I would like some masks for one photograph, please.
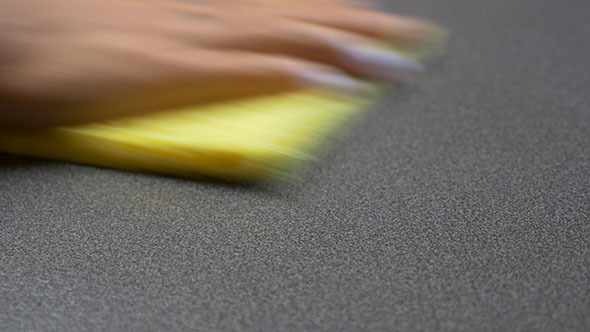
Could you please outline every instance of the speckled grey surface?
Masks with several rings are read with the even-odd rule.
[[[0,156],[0,331],[185,331],[590,331],[590,20],[590,1],[509,0],[465,0],[429,1],[399,0],[386,5],[392,10],[434,18],[454,31],[447,56],[413,87],[393,93],[298,183],[261,186],[232,186],[113,171],[62,163]]]

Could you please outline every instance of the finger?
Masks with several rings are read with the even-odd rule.
[[[335,7],[327,8],[323,11],[318,8],[308,7],[304,7],[297,10],[288,11],[279,9],[277,14],[286,17],[312,23],[357,33],[397,44],[427,45],[439,42],[446,37],[446,31],[442,28],[435,24],[426,20],[384,13],[378,11],[365,9],[339,6],[341,7]]]
[[[287,57],[254,53],[242,51],[185,50],[176,51],[153,52],[143,57],[141,64],[136,70],[136,74],[127,77],[131,85],[143,86],[163,94],[172,93],[172,100],[199,102],[239,96],[260,94],[303,89],[322,89],[351,94],[363,94],[372,90],[371,86],[348,76],[335,68],[312,62]]]
[[[268,54],[277,54],[325,64],[338,68],[350,74],[364,79],[403,82],[422,70],[421,66],[416,62],[390,49],[385,50],[376,48],[373,40],[360,35],[307,23],[283,19],[258,22],[251,18],[244,18],[238,23],[234,22],[219,26],[213,29],[208,29],[190,23],[164,27],[169,33],[181,36],[189,42],[201,47],[223,50],[238,50]]]
[[[361,34],[387,42],[416,45],[429,45],[439,42],[447,36],[446,30],[428,20],[384,13],[372,7],[372,3],[367,1],[344,1],[340,0],[322,1],[298,1],[292,2],[286,1],[278,2],[257,0],[255,10],[237,2],[226,2],[227,6],[205,6],[193,3],[170,1],[166,1],[162,4],[167,8],[188,15],[202,16],[205,11],[209,13],[215,12],[219,14],[219,10],[226,8],[225,12],[231,12],[235,15],[236,10],[231,8],[238,8],[242,15],[254,14],[259,16],[263,21],[265,17],[284,17],[351,32]]]

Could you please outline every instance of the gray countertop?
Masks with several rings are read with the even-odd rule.
[[[200,182],[0,155],[0,331],[183,331],[590,331],[590,2],[535,0],[398,0],[385,4],[390,10],[433,18],[453,31],[447,55],[414,85],[389,95],[297,182],[248,186]]]

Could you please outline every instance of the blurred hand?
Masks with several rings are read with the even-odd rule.
[[[0,0],[0,126],[30,126],[62,124],[97,120],[233,97],[310,88],[328,89],[348,93],[363,93],[372,88],[362,80],[385,81],[404,81],[422,69],[418,64],[397,54],[377,51],[370,46],[377,40],[386,40],[393,43],[419,45],[433,42],[441,36],[439,28],[425,21],[385,14],[375,10],[365,3],[341,0],[194,0],[190,2],[162,0]]]

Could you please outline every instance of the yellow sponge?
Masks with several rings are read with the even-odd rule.
[[[309,91],[258,97],[172,111],[108,122],[77,126],[51,128],[32,133],[28,132],[3,133],[0,137],[0,151],[128,170],[164,173],[189,177],[209,176],[231,180],[280,179],[290,174],[303,162],[313,158],[313,152],[325,136],[360,112],[370,102],[366,99]]]

